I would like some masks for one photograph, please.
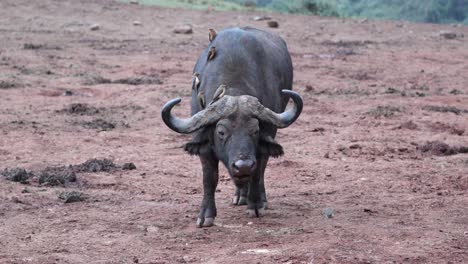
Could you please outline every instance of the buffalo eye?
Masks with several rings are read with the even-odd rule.
[[[218,126],[217,131],[218,136],[221,140],[225,139],[226,134],[227,132],[226,133],[226,128],[223,126]]]

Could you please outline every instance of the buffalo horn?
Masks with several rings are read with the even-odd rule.
[[[293,91],[289,90],[282,90],[283,96],[288,96],[294,101],[294,106],[290,109],[284,112],[279,114],[265,107],[259,103],[260,107],[254,108],[253,113],[255,115],[261,120],[274,125],[279,128],[283,128],[287,127],[293,123],[299,116],[302,111],[303,106],[303,102],[301,96],[297,93]]]
[[[224,116],[227,116],[236,110],[235,106],[236,100],[232,97],[223,97],[216,103],[209,106],[205,109],[197,113],[191,117],[186,119],[182,119],[172,115],[171,111],[173,107],[181,102],[180,98],[173,99],[164,105],[161,112],[162,118],[165,124],[171,129],[179,133],[187,134],[195,131],[199,129],[217,122]]]

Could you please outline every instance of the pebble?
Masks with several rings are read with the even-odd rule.
[[[324,209],[322,213],[326,218],[333,218],[334,216],[334,212],[333,208],[329,207],[328,207]]]
[[[95,31],[99,29],[100,29],[100,25],[98,24],[94,24],[90,26],[90,30]]]
[[[141,22],[136,20],[137,21],[133,21],[133,25],[136,26],[140,26],[143,24]]]
[[[138,5],[139,3],[139,1],[137,0],[132,0],[128,3],[133,4],[134,4]]]
[[[193,32],[192,26],[187,24],[188,25],[183,25],[175,27],[173,30],[174,33],[179,34],[192,34]]]

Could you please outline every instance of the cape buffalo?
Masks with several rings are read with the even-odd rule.
[[[179,133],[192,133],[192,141],[185,145],[185,150],[192,155],[198,155],[202,163],[204,195],[197,221],[198,228],[212,226],[217,213],[215,202],[215,192],[218,181],[218,162],[223,161],[237,189],[232,204],[239,205],[247,205],[247,213],[251,216],[259,216],[263,214],[267,204],[264,182],[264,174],[269,156],[276,157],[283,155],[283,147],[274,140],[278,128],[284,128],[292,124],[300,115],[303,105],[300,95],[292,91],[293,71],[291,60],[285,41],[277,35],[250,27],[226,29],[218,33],[210,29],[210,43],[200,56],[194,68],[192,88],[191,117],[185,120],[171,115],[171,109],[180,102],[180,98],[173,99],[162,107],[162,119],[169,128]],[[295,102],[290,110],[284,111],[290,98]]]

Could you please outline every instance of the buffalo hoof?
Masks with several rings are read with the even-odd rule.
[[[252,209],[247,209],[246,212],[248,216],[252,218],[255,217],[260,217],[264,215],[265,213],[265,208],[264,207],[257,209],[258,208]]]
[[[210,227],[214,225],[214,218],[210,217],[204,218],[200,218],[200,216],[197,220],[196,225],[198,228],[206,227]]]
[[[247,205],[247,197],[243,196],[239,196],[235,195],[232,201],[233,206],[234,205]]]

